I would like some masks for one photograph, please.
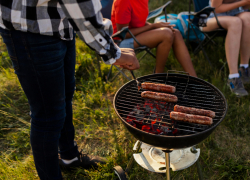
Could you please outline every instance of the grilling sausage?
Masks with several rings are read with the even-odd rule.
[[[160,93],[149,91],[145,91],[141,93],[141,95],[143,98],[147,98],[155,100],[170,102],[177,102],[178,100],[177,96],[169,94],[164,93]]]
[[[211,125],[213,123],[213,119],[209,117],[205,116],[201,116],[197,115],[189,114],[178,112],[174,112],[173,110],[170,114],[170,118],[174,120],[182,121],[187,122],[201,124],[207,125]]]
[[[208,117],[214,118],[215,116],[215,112],[213,111],[201,109],[194,108],[182,106],[176,105],[174,107],[174,111],[179,112],[190,114],[205,116],[210,116]]]
[[[141,84],[141,87],[144,89],[148,90],[152,90],[164,92],[175,93],[176,89],[175,87],[170,85],[161,84],[153,83],[145,82]]]

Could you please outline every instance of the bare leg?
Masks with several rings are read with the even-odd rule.
[[[247,64],[249,63],[250,53],[250,12],[244,12],[238,15],[238,16],[242,21],[243,26],[242,27],[242,34],[240,46],[241,62],[241,64]]]
[[[227,16],[222,16],[218,17],[218,19],[223,28],[227,29],[227,33],[225,45],[226,56],[229,68],[230,74],[233,74],[238,73],[238,59],[240,47],[242,27],[242,22],[240,18],[239,17]],[[219,28],[218,26],[215,18],[211,18],[207,23],[207,27],[205,27],[204,26],[203,31],[210,31]]]
[[[182,36],[180,32],[177,30],[175,30],[174,37],[173,49],[175,56],[180,64],[181,64],[184,70],[185,71],[187,72],[192,76],[198,77],[197,76],[192,63],[191,58]]]
[[[163,73],[167,59],[173,43],[174,36],[172,30],[168,28],[158,28],[160,29],[149,30],[151,31],[144,32],[136,36],[137,40],[143,45],[148,46],[146,47],[152,48],[157,47],[156,60],[156,69],[155,73]],[[138,45],[135,41],[134,43],[134,47],[136,48],[139,46]]]
[[[182,37],[179,31],[176,31],[174,34],[171,29],[167,28],[158,28],[160,29],[151,30],[140,34],[136,36],[137,40],[143,45],[145,45],[150,48],[152,48],[157,47],[156,60],[156,73],[163,73],[169,52],[172,46],[176,57],[177,59],[184,69],[187,72],[192,76],[198,77],[197,76],[193,67],[191,59],[189,53]],[[134,48],[138,47],[138,43],[134,42]]]

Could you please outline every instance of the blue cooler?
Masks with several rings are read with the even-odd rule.
[[[179,29],[178,26],[178,21],[177,16],[179,15],[175,14],[167,14],[167,21],[170,22],[170,25],[175,25],[174,29],[175,27],[175,29]],[[166,22],[165,19],[165,15],[161,15],[163,16],[160,16],[156,18],[155,19],[154,23],[161,22]]]
[[[187,33],[188,21],[189,16],[184,12],[185,13],[176,14],[167,14],[167,21],[170,22],[170,25],[175,25],[175,27],[174,28],[179,30],[181,33],[183,38],[186,39],[187,37]],[[202,40],[206,37],[205,36],[198,28],[193,25],[192,25],[199,39]],[[156,23],[159,22],[166,22],[165,19],[165,15],[160,15],[162,16],[156,17],[154,22]],[[196,37],[194,33],[190,27],[189,36],[189,40],[196,40]],[[192,14],[190,17],[191,19],[195,17]]]

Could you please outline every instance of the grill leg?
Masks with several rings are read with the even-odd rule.
[[[128,164],[127,165],[126,170],[125,168],[125,173],[128,173],[132,167],[133,165],[134,159],[132,154],[132,157],[130,159]]]
[[[199,159],[198,159],[196,163],[197,167],[198,177],[199,175],[199,180],[203,180],[203,178],[204,180],[203,175],[200,164]]]
[[[167,180],[170,180],[170,157],[169,153],[165,153],[166,161],[166,174]]]
[[[161,151],[165,152],[165,156],[166,170],[166,174],[167,180],[170,180],[170,154],[169,153],[173,152],[170,150],[163,150]]]
[[[134,161],[133,154],[132,157],[131,157],[127,166],[125,170],[125,173],[128,173],[132,167]],[[140,149],[141,145],[141,142],[139,141],[137,141],[137,147],[135,151],[134,152],[134,153],[138,153]]]
[[[204,180],[203,175],[201,168],[201,166],[199,160],[199,158],[196,162],[197,170],[199,178],[199,180]],[[195,154],[196,153],[197,153],[196,147],[194,145],[191,149],[191,152]]]

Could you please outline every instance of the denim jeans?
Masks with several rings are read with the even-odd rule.
[[[220,13],[216,13],[217,17],[220,16],[235,16],[243,12],[247,12],[250,10],[246,9],[242,8],[244,7],[238,7],[240,8],[236,8],[232,10],[226,12]],[[210,14],[208,18],[208,20],[216,16],[214,14],[213,12],[211,13]]]
[[[130,48],[134,49],[134,39],[132,38],[128,38],[130,39],[124,39],[119,45],[120,48]]]
[[[28,99],[31,113],[31,127],[30,138],[36,169],[41,180],[54,179],[62,179],[62,177],[58,162],[58,146],[60,150],[60,154],[63,159],[71,159],[77,156],[79,152],[74,140],[74,135],[75,131],[72,121],[72,100],[75,88],[75,80],[74,76],[75,70],[75,39],[71,41],[65,41],[52,36],[47,36],[25,32],[11,30],[5,30],[0,27],[0,33],[4,42],[7,46],[8,52],[13,64],[13,67],[23,89]]]

